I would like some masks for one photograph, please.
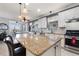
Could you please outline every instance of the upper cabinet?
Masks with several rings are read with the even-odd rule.
[[[43,28],[44,29],[47,28],[47,18],[45,17],[43,18],[41,18],[37,20],[33,23],[32,30],[34,32],[41,32]]]
[[[58,15],[53,16],[49,17],[48,18],[48,23],[56,21],[58,21]]]
[[[79,18],[79,7],[75,7],[75,8],[70,9],[59,13],[59,27],[65,27],[66,25],[66,23],[64,22],[71,20],[69,19]]]
[[[57,30],[58,26],[58,15],[56,15],[48,17],[48,29],[51,30],[51,33],[55,32]]]
[[[79,30],[79,22],[70,22],[72,23],[67,23],[67,25],[66,29],[69,30]]]
[[[34,25],[38,27],[39,28],[47,28],[47,22],[46,17],[39,19],[36,21],[35,21]]]
[[[59,15],[60,17],[61,15],[62,19],[67,20],[75,18],[79,18],[79,7],[75,7],[75,8],[70,9],[66,11],[60,12]]]
[[[47,22],[46,17],[39,19],[40,24],[39,22],[39,28],[47,28]]]

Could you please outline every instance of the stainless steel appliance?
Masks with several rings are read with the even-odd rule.
[[[65,36],[65,47],[68,48],[79,51],[79,30],[67,30]]]

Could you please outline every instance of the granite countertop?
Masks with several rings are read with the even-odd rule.
[[[22,36],[22,35],[18,38],[16,39],[28,50],[35,55],[41,55],[46,51],[53,46],[59,41],[61,40],[61,38],[57,39],[58,38],[55,39],[54,37],[54,40],[48,39],[48,37],[46,36],[39,36],[41,35],[37,36],[24,36],[26,35]]]

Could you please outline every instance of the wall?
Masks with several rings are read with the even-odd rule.
[[[0,23],[4,23],[8,24],[8,21],[9,19],[1,17],[0,18]]]

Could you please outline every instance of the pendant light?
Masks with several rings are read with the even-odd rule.
[[[27,15],[27,11],[25,3],[24,4],[20,3],[19,2],[20,8],[20,14],[19,19],[20,19],[25,22],[26,21],[28,21],[29,17]],[[23,5],[23,10],[22,8]]]
[[[21,12],[21,3],[19,3],[20,7],[20,15],[17,17],[20,19],[22,19]]]
[[[22,13],[26,14],[25,13],[27,14],[27,11],[25,3],[24,2],[24,7]]]

